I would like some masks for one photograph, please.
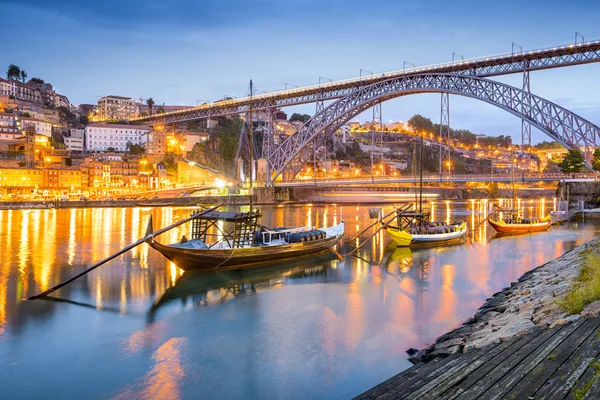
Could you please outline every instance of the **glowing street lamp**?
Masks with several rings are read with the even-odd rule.
[[[451,170],[451,164],[449,160],[447,163],[446,161],[446,165],[448,168],[448,173],[450,176]]]

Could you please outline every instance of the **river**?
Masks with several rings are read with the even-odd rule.
[[[23,299],[48,288],[143,236],[148,215],[153,215],[156,230],[190,214],[187,208],[80,209],[0,211],[0,382],[3,398],[18,399],[58,398],[65,399],[174,399],[185,398],[224,399],[237,398],[324,399],[352,397],[410,366],[405,351],[410,347],[421,348],[470,317],[486,298],[515,280],[524,272],[558,256],[598,234],[600,225],[590,222],[571,223],[552,227],[549,232],[497,238],[488,223],[480,224],[489,206],[477,200],[462,202],[437,202],[432,210],[436,220],[467,220],[470,231],[467,244],[415,250],[393,248],[383,231],[354,256],[328,255],[238,271],[204,274],[184,273],[145,244],[118,258],[55,293],[52,300],[27,301]],[[344,219],[347,239],[371,224],[366,206],[302,204],[260,207],[265,226],[333,225]],[[553,208],[553,199],[524,202],[528,215],[542,216]],[[160,236],[162,242],[175,242],[185,233],[189,238],[189,227],[184,226]],[[346,244],[339,253],[346,254],[352,249]]]

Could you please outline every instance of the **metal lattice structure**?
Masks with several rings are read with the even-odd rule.
[[[442,152],[443,143],[446,142],[447,146],[447,153],[445,159],[450,163],[451,155],[451,149],[450,126],[450,106],[449,93],[445,92],[441,94],[440,129],[439,156],[439,173],[441,174],[443,170],[443,160],[444,158]]]
[[[531,126],[524,118],[522,121],[522,139],[521,143],[523,147],[527,146],[531,146]],[[528,93],[531,93],[530,86],[530,77],[529,70],[525,69],[523,72],[523,90]],[[526,112],[530,109],[530,105],[524,108]]]
[[[598,62],[600,61],[600,41],[572,44],[531,51],[524,51],[489,57],[456,61],[428,66],[408,68],[396,71],[325,83],[253,96],[253,107],[255,111],[337,99],[347,96],[358,89],[393,78],[426,74],[455,74],[479,77],[489,77],[517,73],[521,73],[525,70],[532,71]],[[251,98],[246,98],[218,101],[183,110],[133,119],[132,123],[149,124],[171,124],[213,117],[247,113]]]
[[[289,179],[298,173],[308,158],[306,152],[310,142],[321,140],[344,123],[378,103],[402,96],[423,93],[446,93],[464,96],[483,101],[503,109],[527,121],[569,149],[582,149],[587,163],[590,168],[589,157],[596,147],[600,133],[600,128],[566,109],[547,100],[518,88],[491,80],[456,74],[424,74],[393,78],[358,89],[328,106],[308,121],[276,149],[272,152],[269,161],[269,169],[272,173],[267,183],[272,185],[274,180],[283,174],[285,179]]]

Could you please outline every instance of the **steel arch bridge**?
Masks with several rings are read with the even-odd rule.
[[[478,99],[505,110],[537,127],[551,138],[570,149],[583,149],[587,167],[591,167],[589,157],[598,144],[600,128],[568,110],[545,99],[515,87],[487,79],[457,74],[424,74],[418,75],[395,77],[360,88],[334,102],[316,114],[276,149],[272,152],[268,162],[268,185],[272,185],[275,180],[285,172],[288,177],[293,177],[301,170],[314,145],[319,146],[325,139],[328,134],[354,117],[379,103],[403,96],[424,93],[445,93]]]

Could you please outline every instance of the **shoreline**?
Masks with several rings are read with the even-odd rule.
[[[546,329],[580,319],[586,312],[585,308],[581,314],[570,315],[556,303],[565,296],[574,278],[578,276],[586,253],[600,247],[600,237],[596,237],[568,251],[562,255],[523,274],[519,279],[487,299],[474,315],[455,329],[440,336],[431,344],[420,350],[408,349],[409,359],[412,363],[427,362],[439,357],[443,358],[458,353],[464,353],[494,343],[506,342],[516,337],[524,336],[539,328]]]

